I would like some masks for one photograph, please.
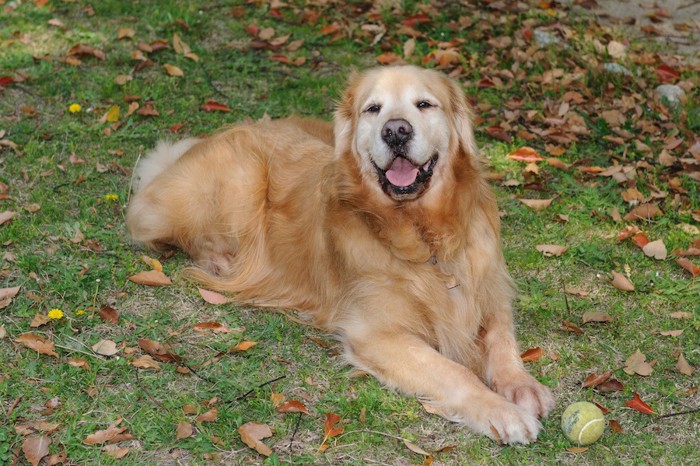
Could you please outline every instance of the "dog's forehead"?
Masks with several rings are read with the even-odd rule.
[[[367,76],[364,82],[364,101],[386,101],[388,100],[400,102],[405,101],[412,102],[418,99],[423,99],[432,97],[436,97],[435,83],[427,78],[421,70],[410,68],[384,68],[373,75]]]

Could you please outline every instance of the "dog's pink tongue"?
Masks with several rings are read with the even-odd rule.
[[[418,174],[418,169],[408,160],[402,157],[396,157],[391,166],[386,172],[386,176],[390,183],[396,186],[402,187],[409,186],[414,183]]]

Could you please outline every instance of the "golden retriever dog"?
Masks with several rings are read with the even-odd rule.
[[[137,165],[126,223],[133,240],[154,248],[176,246],[191,256],[198,266],[190,275],[207,288],[232,293],[240,303],[295,310],[312,324],[339,337],[349,361],[390,386],[418,397],[446,417],[466,424],[474,430],[504,443],[527,443],[535,440],[541,427],[538,418],[547,415],[554,403],[550,391],[524,370],[515,340],[512,307],[514,291],[500,248],[498,211],[495,198],[482,172],[471,124],[471,111],[459,85],[438,72],[409,66],[375,68],[352,76],[334,115],[334,124],[296,117],[231,127],[202,140],[190,139],[173,144],[163,143]]]

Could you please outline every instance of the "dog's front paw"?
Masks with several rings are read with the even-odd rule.
[[[541,428],[541,426],[536,416],[521,406],[503,400],[499,405],[489,410],[486,414],[484,422],[488,423],[488,430],[485,430],[486,435],[500,443],[507,444],[512,444],[517,443],[526,444],[535,441]]]
[[[539,382],[533,377],[527,373],[523,373],[519,376],[510,378],[508,381],[494,384],[495,391],[503,396],[509,401],[524,408],[533,415],[541,418],[547,416],[554,406],[554,399],[550,390]]]

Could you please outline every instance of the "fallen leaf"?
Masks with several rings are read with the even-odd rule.
[[[49,438],[43,435],[41,436],[35,436],[27,437],[23,443],[22,448],[25,457],[33,466],[37,466],[40,461],[49,454],[49,446],[51,442]]]
[[[99,341],[99,342],[92,346],[92,350],[96,353],[105,356],[112,356],[118,352],[116,345],[116,343],[110,340],[104,340],[104,339]]]
[[[48,315],[41,313],[37,313],[32,319],[30,322],[30,328],[36,328],[42,326],[46,324],[51,320],[48,316]]]
[[[344,426],[335,427],[341,419],[340,415],[330,412],[325,414],[324,421],[324,437],[321,445],[318,450],[324,451],[328,448],[327,441],[331,438],[342,434],[344,430]]]
[[[694,370],[687,361],[682,353],[679,356],[676,368],[682,374],[687,376],[691,376],[694,372]]]
[[[583,314],[582,319],[583,324],[590,322],[608,322],[613,319],[606,313],[601,311],[594,311],[592,312],[587,312]]]
[[[650,242],[642,248],[643,252],[649,257],[651,257],[657,260],[662,260],[666,259],[667,255],[667,250],[662,240],[658,240]]]
[[[12,300],[17,294],[21,287],[13,287],[11,288],[0,288],[0,309],[7,307],[12,301]]]
[[[223,104],[213,101],[208,101],[200,107],[202,110],[210,112],[219,111],[224,112],[228,112],[232,110],[227,106]]]
[[[89,371],[90,369],[89,365],[85,359],[83,358],[71,358],[68,360],[68,364],[74,367],[77,367],[82,368]]]
[[[126,27],[119,27],[118,31],[117,32],[117,39],[120,40],[134,37],[136,33],[134,29]]]
[[[198,290],[203,299],[208,303],[218,305],[222,304],[226,304],[232,301],[231,299],[219,293],[200,288]]]
[[[170,352],[169,347],[159,342],[148,339],[139,339],[138,342],[139,347],[156,358],[158,360],[164,362],[179,362],[183,359],[179,356]]]
[[[120,459],[127,455],[130,451],[128,447],[120,447],[116,445],[106,445],[102,447],[102,450],[106,455],[116,459]]]
[[[576,325],[570,321],[564,320],[562,323],[562,329],[566,331],[571,332],[578,334],[584,334],[584,331]]]
[[[55,350],[55,346],[53,342],[43,337],[29,333],[25,333],[16,339],[15,341],[22,344],[26,347],[34,350],[41,354],[52,356],[57,358],[59,357]]]
[[[600,404],[594,401],[593,403],[601,410],[603,414],[607,414],[611,411],[609,410]]]
[[[134,366],[141,369],[152,369],[157,371],[161,369],[160,364],[149,355],[143,355],[137,358],[130,362]]]
[[[598,385],[596,388],[599,392],[604,393],[623,391],[625,386],[618,380],[613,378],[606,381]]]
[[[257,342],[249,341],[240,341],[235,347],[230,350],[230,352],[239,352],[246,351],[256,345],[257,345]]]
[[[585,453],[590,448],[586,447],[570,447],[566,449],[567,452],[575,454]]]
[[[520,355],[522,362],[535,362],[539,360],[544,353],[543,349],[540,346],[535,348],[529,349],[524,352]]]
[[[183,77],[184,73],[182,69],[174,65],[168,64],[164,64],[163,67],[168,75],[170,76],[177,77]]]
[[[682,311],[677,311],[672,313],[671,314],[670,312],[669,317],[676,319],[690,319],[692,316],[692,314],[688,312]]]
[[[636,374],[643,376],[647,376],[651,374],[653,370],[650,364],[646,362],[646,356],[638,350],[634,353],[626,360],[625,365],[623,369],[626,373],[631,375]]]
[[[612,274],[613,276],[612,285],[616,288],[622,291],[630,291],[630,292],[635,290],[634,286],[628,278],[624,275],[620,273],[613,271]]]
[[[550,205],[554,199],[527,199],[519,198],[517,199],[528,207],[536,211],[540,211],[545,209],[550,206]]]
[[[628,214],[622,218],[627,221],[642,220],[649,220],[656,217],[663,215],[663,213],[660,209],[656,204],[643,204],[638,206],[631,210]]]
[[[7,333],[5,328],[4,325],[0,325],[0,339],[3,339],[7,337]]]
[[[622,433],[623,431],[621,426],[617,420],[612,419],[608,421],[609,428],[610,426],[611,431],[618,433]]]
[[[115,309],[108,305],[103,305],[100,307],[99,314],[100,318],[105,322],[117,324],[119,321],[119,311]]]
[[[253,422],[249,422],[240,426],[238,429],[242,441],[251,448],[255,449],[259,453],[265,456],[269,456],[273,453],[271,449],[260,440],[272,436],[272,432],[269,426]]]
[[[163,270],[162,264],[156,259],[150,257],[142,254],[141,258],[143,262],[154,270],[162,272]]]
[[[543,161],[543,157],[534,149],[526,146],[517,149],[506,156],[509,158],[517,161],[528,162],[530,163],[535,162]]]
[[[620,58],[625,56],[626,50],[625,45],[621,43],[611,39],[607,46],[607,51],[609,55],[613,58]]]
[[[157,270],[151,270],[149,271],[144,271],[132,276],[128,277],[128,280],[132,281],[133,283],[150,286],[167,286],[172,285],[172,281],[162,272]]]
[[[558,245],[542,244],[544,245],[537,245],[536,250],[543,253],[546,257],[556,256],[560,256],[565,253],[568,249],[567,247]]]
[[[676,263],[688,272],[694,277],[700,276],[700,266],[696,266],[692,261],[685,257],[680,257],[675,259]],[[2,306],[0,303],[0,309]]]
[[[650,241],[647,236],[643,233],[638,233],[632,237],[632,241],[635,245],[641,249],[642,249],[647,245],[651,242]]]
[[[301,402],[297,400],[291,400],[281,403],[276,409],[276,411],[282,413],[302,413],[309,414],[308,410],[305,405]]]
[[[674,330],[662,331],[658,332],[663,336],[671,336],[676,337],[680,336],[683,332],[682,328],[678,330]]]
[[[128,432],[126,427],[117,427],[124,420],[120,417],[106,429],[97,431],[87,436],[82,443],[86,445],[102,444],[109,442],[114,442],[128,440],[134,438]]]
[[[192,423],[184,422],[179,422],[176,432],[176,440],[179,440],[190,437],[192,436],[194,431]]]
[[[235,329],[231,329],[225,324],[217,322],[201,322],[193,325],[192,329],[200,333],[204,333],[208,331],[211,331],[215,333],[233,333],[241,331],[239,328]]]
[[[599,385],[608,380],[612,376],[613,371],[607,371],[599,375],[597,374],[591,374],[583,381],[582,388],[595,387]]]
[[[406,447],[413,452],[424,456],[428,457],[431,455],[423,449],[411,442],[405,439],[403,439],[403,441]]]
[[[1,226],[10,221],[13,220],[16,215],[16,212],[12,211],[3,211],[5,212],[0,212],[0,226]]]
[[[285,395],[284,395],[280,393],[272,393],[271,397],[271,401],[272,401],[274,407],[277,407],[281,405],[286,399]]]
[[[651,407],[642,401],[639,395],[635,392],[633,395],[633,400],[627,401],[626,400],[625,405],[629,407],[645,414],[656,414]]]
[[[208,411],[197,416],[196,420],[199,422],[214,422],[217,420],[218,416],[218,412],[217,408],[214,407]]]

